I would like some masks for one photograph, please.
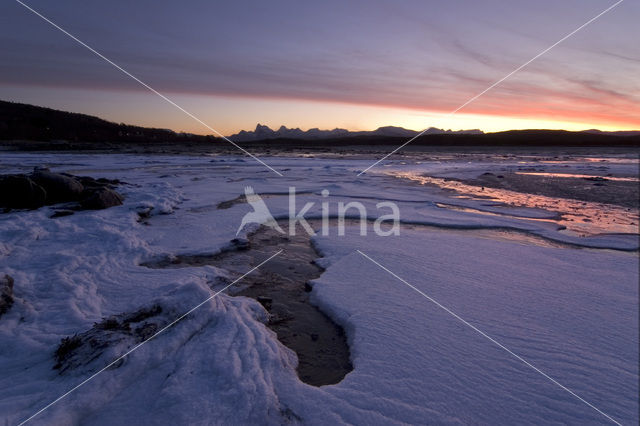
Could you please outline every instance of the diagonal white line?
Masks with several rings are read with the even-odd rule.
[[[558,45],[572,36],[623,2],[625,0],[620,0],[609,7],[559,40],[530,59],[511,72],[506,75],[492,84],[484,90],[471,98],[451,112],[444,116],[444,118],[448,118],[454,115],[459,111],[483,95],[493,88],[501,83],[540,57],[547,53]],[[425,129],[371,165],[362,171],[358,173],[358,176],[362,175],[375,166],[425,133],[429,129]]]
[[[35,413],[20,423],[19,426],[25,424],[85,384],[107,369],[139,348],[143,345],[171,327],[224,291],[281,253],[284,250],[280,250],[238,278],[197,305],[164,327],[147,339],[135,346],[100,370],[89,377]]]
[[[602,411],[550,376],[520,356],[513,352],[508,348],[475,326],[468,322],[445,306],[441,304],[436,300],[411,284],[378,262],[359,250],[355,250],[360,254],[367,259],[400,281],[408,286],[467,326],[475,331],[502,349],[558,386],[614,423],[621,426],[621,424],[610,416]]]
[[[278,175],[283,176],[280,172],[276,170],[257,157],[223,135],[218,131],[193,114],[191,113],[163,94],[159,92],[126,70],[91,47],[40,13],[19,0],[15,1],[30,11],[75,41],[131,78],[144,87],[160,97],[193,119],[225,140],[244,153],[260,163]]]

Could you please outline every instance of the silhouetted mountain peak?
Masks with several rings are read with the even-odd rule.
[[[280,138],[285,139],[303,139],[314,140],[340,137],[363,136],[398,137],[405,137],[410,138],[419,134],[419,131],[407,129],[397,126],[384,126],[372,131],[350,131],[346,129],[339,128],[335,128],[331,130],[322,130],[316,127],[304,131],[299,128],[290,129],[282,125],[275,131],[265,125],[258,124],[254,132],[248,131],[241,131],[228,138],[237,142]],[[424,131],[424,134],[482,134],[483,132],[477,129],[456,131],[439,129],[434,127],[431,127]]]
[[[269,126],[258,123],[253,131],[242,131],[230,137],[237,141],[256,141],[276,139],[274,146],[288,146],[309,140],[333,146],[352,144],[373,146],[401,142],[423,133],[424,137],[416,139],[414,145],[525,146],[640,146],[640,131],[602,131],[594,129],[578,132],[539,129],[515,130],[484,134],[481,130],[446,130],[430,127],[421,132],[396,126],[384,126],[372,131],[350,131],[340,128],[325,130],[314,128],[304,131],[299,128],[288,128],[282,124],[275,132]],[[212,136],[203,136],[169,130],[114,123],[88,115],[56,110],[48,108],[0,100],[0,141],[53,141],[51,145],[46,142],[37,149],[68,149],[75,143],[103,143],[94,145],[112,148],[119,142],[143,143],[146,149],[156,145],[151,143],[191,146],[194,142],[208,144],[222,141]]]

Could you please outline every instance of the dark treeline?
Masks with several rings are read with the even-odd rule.
[[[209,136],[203,136],[179,133],[166,129],[148,128],[130,125],[113,123],[93,116],[18,103],[0,101],[0,140],[58,141],[85,142],[151,142],[155,141],[172,142],[213,142],[216,138]]]
[[[83,114],[66,112],[32,105],[0,101],[0,141],[40,141],[38,148],[64,149],[61,144],[70,143],[80,143],[72,146],[82,149],[91,149],[92,145],[109,144],[110,149],[117,148],[119,144],[142,144],[152,147],[155,143],[159,145],[173,145],[225,147],[229,144],[220,138],[181,133],[166,129],[148,128],[110,122],[99,118]],[[599,132],[574,132],[559,130],[514,130],[502,132],[479,134],[432,134],[421,136],[412,142],[411,146],[519,146],[640,147],[640,135],[622,136]],[[239,145],[250,147],[293,148],[399,145],[407,141],[407,137],[367,136],[349,136],[337,138],[309,140],[287,139],[272,139],[260,141],[243,142]]]

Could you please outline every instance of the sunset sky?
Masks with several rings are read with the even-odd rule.
[[[388,124],[419,130],[430,127],[492,131],[525,128],[604,129],[640,129],[640,1],[627,0],[453,116],[447,114],[614,3],[610,0],[494,0],[318,2],[284,1],[185,2],[113,1],[104,2],[23,0],[27,4],[226,135],[263,123],[272,127],[374,129]],[[0,3],[0,98],[100,116],[109,120],[203,134],[212,132],[149,91],[17,3],[9,0]]]

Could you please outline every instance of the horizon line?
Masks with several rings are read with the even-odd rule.
[[[288,130],[299,130],[306,133],[311,130],[328,131],[342,130],[352,133],[371,132],[390,127],[418,133],[432,129],[453,133],[478,131],[484,134],[490,134],[514,131],[529,131],[533,130],[548,131],[563,131],[577,133],[592,131],[608,134],[615,133],[632,133],[636,132],[640,133],[640,128],[636,129],[627,129],[603,130],[597,127],[588,127],[578,130],[571,130],[560,127],[556,128],[540,127],[505,128],[504,130],[490,131],[483,130],[482,128],[442,128],[434,126],[428,126],[422,129],[414,129],[392,124],[383,125],[373,129],[363,129],[339,127],[327,128],[298,126],[294,127],[289,127],[283,124],[276,127],[271,127],[268,125],[257,122],[253,129],[239,129],[235,133],[224,136],[229,137],[235,136],[242,132],[250,133],[254,132],[259,126],[266,127],[270,130],[275,132],[283,127]],[[198,136],[219,138],[221,137],[208,133],[200,133],[192,131],[180,130],[170,127],[161,127],[150,125],[125,123],[84,112],[80,112],[17,101],[0,99],[0,102],[4,102],[51,110],[71,114],[79,114],[89,116],[115,124],[152,129],[168,130],[178,134],[184,134]],[[511,118],[508,116],[503,116],[498,115],[495,117]]]

